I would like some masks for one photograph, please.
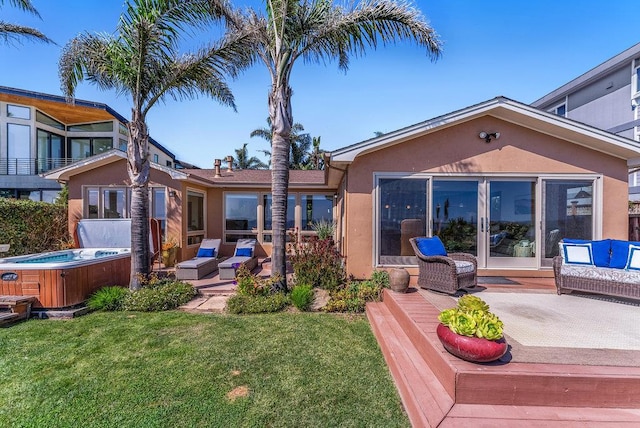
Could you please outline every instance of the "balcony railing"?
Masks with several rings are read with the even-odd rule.
[[[79,160],[75,158],[4,158],[0,160],[0,175],[35,175],[68,165]]]

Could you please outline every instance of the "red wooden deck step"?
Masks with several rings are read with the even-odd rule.
[[[561,427],[580,426],[640,426],[640,367],[613,367],[546,364],[509,363],[501,365],[474,364],[460,360],[444,350],[435,333],[438,310],[418,293],[399,294],[385,291],[384,302],[367,305],[367,315],[377,338],[412,424],[417,427],[518,426],[557,426]]]

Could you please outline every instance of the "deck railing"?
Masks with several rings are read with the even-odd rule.
[[[35,175],[68,165],[80,159],[75,158],[2,158],[0,161],[0,175]]]

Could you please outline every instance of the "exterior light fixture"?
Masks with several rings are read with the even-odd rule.
[[[177,194],[175,190],[168,190],[170,191],[168,193],[169,197],[174,198],[178,195]]]
[[[479,138],[484,139],[486,143],[489,143],[490,142],[492,138],[497,140],[500,136],[500,133],[498,132],[488,133],[483,131],[478,134]]]

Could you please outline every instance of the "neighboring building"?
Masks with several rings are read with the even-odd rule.
[[[72,104],[67,103],[64,97],[0,86],[0,197],[5,197],[53,202],[62,186],[54,181],[43,179],[39,174],[112,149],[126,150],[128,132],[125,125],[128,121],[105,104],[79,100]],[[150,139],[150,154],[152,162],[169,167],[175,167],[175,158],[173,154],[154,140]]]
[[[290,171],[288,226],[292,233],[312,234],[312,222],[326,219],[337,223],[336,241],[345,259],[348,274],[361,278],[368,277],[374,269],[401,266],[416,276],[416,260],[407,242],[411,236],[440,235],[449,251],[466,251],[477,255],[480,275],[552,276],[551,259],[557,252],[557,242],[564,237],[590,239],[627,238],[628,168],[640,165],[640,147],[632,140],[501,97],[327,153],[325,171]],[[180,242],[180,260],[194,256],[202,238],[222,238],[221,254],[229,256],[238,238],[251,237],[258,239],[258,255],[271,255],[270,170],[235,170],[218,166],[213,169],[173,169],[155,165],[149,182],[155,199],[153,216],[159,215],[166,222],[165,235]],[[114,209],[127,218],[126,155],[114,150],[45,174],[49,179],[69,182],[70,230],[78,219],[108,217]],[[112,199],[125,201],[121,209],[112,205]]]
[[[624,137],[640,141],[640,110],[638,106],[640,102],[640,43],[639,43],[594,68],[536,101],[531,105],[543,110],[587,124]],[[629,176],[630,200],[640,200],[640,173],[631,169]]]

